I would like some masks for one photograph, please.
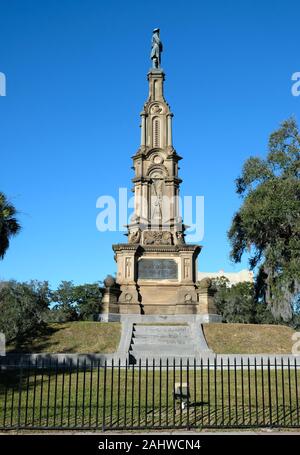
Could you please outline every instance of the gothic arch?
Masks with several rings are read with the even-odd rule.
[[[157,172],[161,174],[162,178],[168,177],[169,175],[167,168],[163,165],[162,164],[160,165],[154,164],[150,166],[147,173],[147,176],[150,177],[152,176],[154,172]]]

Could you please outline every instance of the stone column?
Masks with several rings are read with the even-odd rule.
[[[203,278],[199,283],[198,289],[197,291],[198,295],[199,307],[199,313],[210,314],[217,314],[216,306],[215,305],[214,300],[215,290],[212,286],[212,281],[208,278]]]
[[[151,69],[149,73],[148,72],[149,88],[149,101],[164,101],[163,90],[164,72],[160,69]]]
[[[103,291],[103,295],[101,304],[99,317],[99,321],[105,322],[109,322],[111,315],[119,313],[119,309],[118,300],[120,293],[120,289],[116,282],[115,278],[109,275],[104,280],[105,289],[104,287]]]
[[[141,115],[141,145],[142,147],[146,145],[146,116],[145,112],[142,112]]]
[[[172,145],[172,120],[173,114],[171,113],[167,115],[167,146],[171,147]]]

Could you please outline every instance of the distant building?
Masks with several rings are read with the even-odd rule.
[[[224,272],[224,270],[221,270],[217,272],[198,272],[198,279],[199,281],[203,279],[204,278],[211,278],[211,279],[223,277],[227,278],[229,280],[229,284],[230,286],[234,285],[238,283],[245,282],[253,283],[254,281],[254,276],[253,272],[248,270],[249,269],[244,269],[238,272]]]

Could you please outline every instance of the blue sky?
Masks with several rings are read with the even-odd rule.
[[[113,1],[79,0],[1,0],[0,33],[0,69],[7,77],[7,97],[0,97],[0,145],[1,161],[0,190],[6,193],[20,212],[19,216],[23,229],[19,236],[14,239],[4,260],[0,262],[0,279],[35,280],[49,280],[54,287],[62,278],[78,283],[102,280],[106,274],[116,272],[111,244],[125,241],[122,233],[101,233],[96,230],[96,199],[103,194],[117,196],[119,187],[131,187],[131,157],[139,146],[139,114],[146,98],[151,32],[154,27],[160,27],[164,49],[162,65],[166,73],[165,94],[174,114],[174,145],[181,157],[182,195],[205,195],[205,234],[198,268],[203,271],[238,270],[247,265],[246,257],[242,264],[234,265],[229,261],[229,246],[226,235],[231,219],[241,202],[235,193],[234,180],[239,174],[244,160],[251,155],[265,156],[268,136],[286,118],[294,114],[299,121],[300,97],[291,96],[292,74],[300,70],[299,37],[300,3],[292,0],[234,1],[169,1],[151,2],[144,0]]]

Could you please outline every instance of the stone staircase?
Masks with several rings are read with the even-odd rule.
[[[157,364],[161,360],[165,365],[167,358],[171,366],[175,360],[177,366],[180,362],[182,358],[182,363],[186,364],[188,359],[190,363],[194,362],[194,359],[199,360],[201,356],[206,356],[213,353],[208,348],[200,324],[195,328],[195,324],[179,325],[151,325],[133,324],[132,334],[129,352],[129,362],[136,365],[140,361],[144,365],[147,358],[150,366],[154,359]]]

